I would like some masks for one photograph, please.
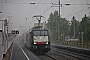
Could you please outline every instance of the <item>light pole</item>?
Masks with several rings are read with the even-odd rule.
[[[81,33],[82,37],[82,48],[83,46],[83,32]]]
[[[59,45],[60,43],[60,37],[59,26],[59,22],[58,25],[58,35]],[[60,16],[60,0],[59,1],[59,18]]]
[[[9,23],[8,28],[8,33],[11,33],[12,29],[12,24],[14,23]]]
[[[59,1],[59,18],[60,16],[60,0]]]
[[[74,47],[75,45],[75,17],[73,15],[73,23],[74,35]]]
[[[56,25],[57,23],[56,27],[57,26],[56,30],[57,28],[57,34],[59,43],[60,45],[60,33],[59,28],[59,24],[56,20]],[[59,5],[57,6],[50,6],[53,7],[59,7],[59,11],[58,9],[59,13],[59,18],[60,16],[60,7],[62,7],[62,4],[60,2],[60,0],[59,0],[58,4],[52,4],[55,5]]]

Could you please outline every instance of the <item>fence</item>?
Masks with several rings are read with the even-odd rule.
[[[51,41],[51,43],[63,45],[72,46],[85,48],[89,48],[90,50],[90,41],[86,42],[82,42],[84,43],[77,41],[64,41],[62,42],[61,40],[59,44],[58,40],[54,40],[56,41]]]
[[[3,57],[2,60],[10,60],[11,53],[13,48],[13,41],[12,43],[8,49],[4,55],[3,53]]]
[[[64,41],[66,42],[61,42],[61,44],[65,45],[78,47],[89,48],[90,50],[90,40],[89,42],[85,42],[81,43],[83,42],[71,41]]]

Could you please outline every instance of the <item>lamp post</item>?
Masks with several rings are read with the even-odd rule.
[[[12,24],[14,23],[9,23],[8,28],[8,33],[11,33],[12,28]]]
[[[81,33],[82,37],[82,48],[83,46],[83,32]]]
[[[74,38],[74,44],[73,44],[75,47],[75,33],[76,35],[75,26],[75,17],[73,16],[72,20],[73,18],[73,28],[74,32],[73,30],[74,36],[73,34]]]

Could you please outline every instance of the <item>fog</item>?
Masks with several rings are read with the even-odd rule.
[[[3,12],[1,13],[0,14],[0,20],[2,20],[7,19],[9,22],[9,27],[10,31],[12,29],[16,29],[20,30],[20,33],[22,33],[26,31],[32,27],[33,27],[33,24],[37,22],[38,22],[35,18],[31,18],[35,15],[41,15],[45,17],[44,19],[43,17],[41,22],[43,22],[47,21],[51,12],[53,13],[56,9],[58,12],[59,8],[57,7],[50,7],[53,6],[59,6],[57,5],[53,5],[53,4],[57,4],[58,4],[58,0],[0,0],[0,12]],[[60,3],[63,4],[61,8],[60,6],[60,13],[61,17],[65,18],[70,21],[72,18],[72,16],[75,16],[77,20],[81,21],[82,17],[84,17],[85,13],[87,16],[90,16],[90,5],[84,5],[86,4],[90,4],[90,0],[60,0]],[[63,5],[67,3],[68,3],[72,4],[69,6]],[[2,28],[1,21],[0,23],[0,29]],[[29,3],[34,3],[33,2],[37,4],[31,4]],[[49,3],[54,3],[52,4]],[[43,4],[44,3],[46,4]],[[77,5],[74,5],[75,4]],[[78,5],[79,4],[81,5]]]

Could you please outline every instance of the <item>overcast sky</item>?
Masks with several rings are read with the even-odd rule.
[[[0,12],[3,12],[1,13],[0,14],[0,19],[8,19],[8,21],[10,17],[10,19],[9,24],[10,30],[12,25],[12,29],[18,29],[22,31],[23,31],[27,30],[33,26],[33,24],[37,22],[38,21],[34,18],[31,18],[35,15],[40,15],[42,14],[45,18],[42,19],[42,22],[47,21],[48,18],[51,12],[53,13],[56,9],[58,12],[59,8],[57,7],[50,7],[53,6],[57,6],[59,5],[45,4],[42,3],[51,3],[58,4],[58,0],[0,0]],[[81,21],[81,18],[84,17],[85,14],[87,14],[87,16],[90,16],[90,5],[82,5],[85,4],[90,4],[90,0],[60,0],[61,5],[62,4],[64,4],[68,3],[73,4],[69,6],[63,5],[62,6],[61,8],[60,6],[60,15],[64,18],[65,18],[70,21],[73,15],[74,16],[75,16],[77,20]],[[34,5],[28,4],[32,2],[33,2],[38,3]],[[0,24],[0,30],[1,28],[1,22]],[[81,5],[77,5],[78,4],[83,4]],[[72,5],[74,4],[76,4],[76,5]],[[23,27],[18,27],[21,26]],[[26,19],[27,17],[27,21]]]

